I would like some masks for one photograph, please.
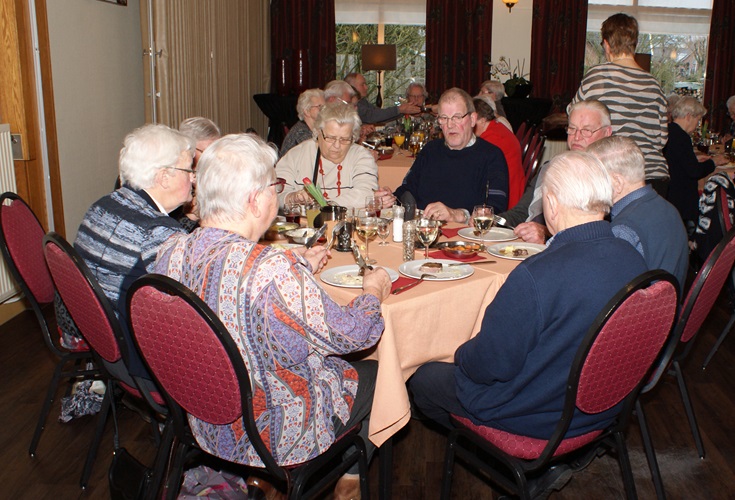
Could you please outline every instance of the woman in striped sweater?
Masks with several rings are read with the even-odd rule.
[[[591,68],[585,76],[572,102],[590,99],[597,99],[609,108],[612,122],[613,134],[628,137],[634,140],[643,153],[646,161],[646,179],[664,198],[668,189],[669,177],[668,165],[663,155],[663,149],[666,144],[668,135],[667,120],[667,101],[657,80],[636,63],[634,56],[638,38],[638,24],[635,18],[621,13],[612,16],[603,22],[601,30],[603,47],[608,62]]]

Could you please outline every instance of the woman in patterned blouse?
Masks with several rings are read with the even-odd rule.
[[[273,166],[278,154],[258,137],[244,134],[227,136],[212,144],[201,157],[197,171],[197,187],[201,221],[200,227],[191,234],[169,239],[159,253],[156,270],[181,282],[201,297],[218,315],[237,344],[252,380],[256,423],[262,438],[279,464],[290,465],[305,462],[324,452],[341,433],[362,421],[362,434],[369,448],[366,419],[369,414],[377,366],[375,361],[347,362],[338,356],[370,348],[377,342],[384,328],[380,305],[390,291],[390,279],[383,269],[367,272],[363,281],[363,293],[346,306],[341,306],[332,300],[314,276],[327,262],[328,252],[324,247],[282,251],[257,243],[276,216],[278,205],[277,193],[284,187],[276,179]],[[263,466],[239,421],[226,425],[211,425],[189,416],[190,426],[199,445],[208,452],[230,461],[256,466]],[[337,483],[359,489],[357,467]]]

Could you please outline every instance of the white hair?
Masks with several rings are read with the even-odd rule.
[[[493,93],[496,97],[498,101],[504,97],[505,97],[505,87],[500,81],[496,80],[485,80],[481,85],[480,91],[485,90],[490,93]]]
[[[618,136],[610,136],[601,139],[593,143],[587,148],[587,152],[591,153],[601,161],[609,174],[618,174],[625,178],[629,183],[637,183],[645,181],[645,159],[640,149],[634,141],[628,137]]]
[[[221,132],[218,126],[210,119],[203,117],[190,117],[181,122],[179,126],[179,131],[193,138],[197,143],[201,141],[212,141],[221,137]]]
[[[587,213],[608,213],[613,203],[612,198],[613,194],[611,179],[602,163],[593,155],[585,152],[569,151],[555,156],[546,168],[542,186],[542,194],[552,193],[562,206],[583,211]]]
[[[354,88],[350,84],[343,80],[333,80],[326,84],[324,91],[324,96],[325,100],[329,100],[331,98],[337,98],[342,99],[343,94],[347,94],[351,97],[357,95]]]
[[[304,120],[304,117],[309,108],[312,106],[312,99],[319,98],[324,99],[324,91],[318,88],[313,89],[308,89],[301,93],[298,99],[296,108],[299,120]]]
[[[686,96],[681,98],[671,107],[671,115],[673,119],[682,118],[688,115],[696,118],[700,118],[706,114],[706,109],[700,102],[700,101],[693,97]]]
[[[135,189],[147,189],[155,186],[155,178],[158,171],[164,168],[170,168],[175,166],[183,153],[187,152],[192,159],[195,146],[194,139],[165,125],[159,124],[147,124],[129,133],[124,140],[124,145],[119,154],[119,174],[121,183]]]
[[[731,96],[727,99],[726,104],[727,108],[730,109],[731,107],[735,107],[735,95],[734,95],[732,96]]]
[[[352,126],[352,137],[355,141],[359,136],[362,123],[354,107],[348,104],[347,104],[338,101],[326,104],[326,105],[317,116],[314,127],[314,137],[316,138],[319,132],[322,131],[327,122],[333,121],[340,125],[348,124]]]
[[[571,116],[574,111],[584,109],[596,111],[600,119],[600,125],[603,127],[611,126],[611,121],[609,108],[603,103],[595,99],[587,99],[589,100],[578,101],[575,103],[569,105],[568,110],[568,116]]]
[[[205,150],[197,165],[197,199],[200,215],[203,220],[213,220],[223,222],[239,221],[246,217],[246,201],[266,188],[276,179],[274,166],[278,158],[278,153],[257,135],[245,133],[243,134],[230,134],[216,141]]]

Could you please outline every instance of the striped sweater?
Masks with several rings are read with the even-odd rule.
[[[666,144],[668,135],[667,120],[667,101],[657,80],[650,74],[642,70],[629,68],[612,63],[606,63],[591,68],[584,78],[572,103],[589,99],[595,99],[605,104],[610,110],[613,130],[613,134],[628,137],[634,140],[640,148],[646,160],[645,173],[647,179],[665,179],[669,177],[668,166],[663,154],[663,149]]]

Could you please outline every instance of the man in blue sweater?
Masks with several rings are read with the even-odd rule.
[[[663,269],[673,274],[679,280],[680,290],[684,289],[688,264],[689,248],[686,230],[676,208],[663,198],[649,185],[645,183],[645,161],[642,153],[634,141],[623,136],[612,136],[600,140],[589,146],[588,151],[594,155],[602,162],[611,178],[613,189],[613,206],[611,210],[612,229],[615,236],[628,242],[644,257],[649,269]]]
[[[548,228],[553,235],[544,251],[523,261],[509,276],[493,301],[486,309],[480,332],[456,350],[454,364],[436,362],[423,365],[408,382],[415,405],[425,415],[446,427],[451,428],[450,413],[466,417],[477,423],[515,434],[548,440],[561,415],[567,378],[577,349],[593,321],[608,301],[630,281],[648,269],[641,255],[628,243],[614,236],[611,225],[603,219],[612,204],[612,189],[609,177],[599,160],[585,152],[566,152],[554,158],[547,167],[542,187],[544,211]],[[616,407],[596,415],[575,412],[568,433],[569,438],[606,427],[620,410]]]
[[[473,133],[477,117],[472,99],[464,90],[453,88],[444,92],[439,100],[437,120],[445,138],[431,141],[422,149],[403,181],[394,194],[399,198],[408,191],[415,198],[417,208],[423,209],[427,217],[467,224],[473,207],[486,203],[500,213],[508,209],[508,168],[502,150],[486,141],[478,140]]]

